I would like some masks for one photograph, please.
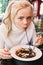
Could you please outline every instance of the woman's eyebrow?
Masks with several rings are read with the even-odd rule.
[[[24,18],[24,16],[20,16],[17,18],[21,19],[19,18]]]
[[[27,16],[26,19],[29,19],[27,18],[31,19],[33,17],[31,16]],[[24,16],[20,16],[17,18],[21,19],[25,17]]]
[[[31,16],[29,16],[25,19],[32,18],[32,16]]]

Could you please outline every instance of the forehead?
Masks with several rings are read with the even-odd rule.
[[[32,11],[31,7],[28,7],[24,8],[18,11],[16,15],[19,16],[32,16],[33,14],[33,9]]]

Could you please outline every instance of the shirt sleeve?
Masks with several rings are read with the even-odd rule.
[[[0,49],[4,48],[5,46],[5,42],[4,38],[6,35],[6,30],[7,30],[4,24],[1,24],[0,27]]]
[[[4,48],[4,41],[1,35],[0,36],[0,49]]]

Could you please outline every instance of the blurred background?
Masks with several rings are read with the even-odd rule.
[[[28,0],[32,5],[33,3],[34,9],[34,21],[33,19],[36,29],[36,30],[39,34],[39,32],[43,34],[43,0]],[[0,0],[0,25],[2,20],[2,19],[4,15],[6,8],[8,4],[11,0]]]

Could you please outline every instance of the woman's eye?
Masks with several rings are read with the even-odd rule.
[[[27,19],[31,19],[32,17],[33,16],[29,16],[28,18],[27,16]]]
[[[17,19],[22,20],[23,20],[23,17],[20,17]]]

